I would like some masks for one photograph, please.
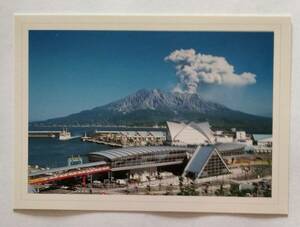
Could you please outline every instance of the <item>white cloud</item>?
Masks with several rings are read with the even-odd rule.
[[[228,63],[226,59],[222,57],[215,56],[198,53],[193,49],[180,49],[172,52],[169,56],[165,57],[165,61],[169,61],[175,63],[176,73],[179,79],[178,83],[172,91],[178,92],[182,92],[195,93],[198,91],[200,84],[213,84],[227,86],[244,86],[256,83],[256,75],[252,73],[248,72],[244,72],[240,74],[236,74],[234,71],[234,67]]]

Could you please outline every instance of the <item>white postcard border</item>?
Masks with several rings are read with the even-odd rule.
[[[15,133],[14,172],[14,209],[44,209],[122,211],[149,211],[172,212],[194,212],[280,214],[288,214],[288,163],[290,124],[290,85],[291,63],[291,25],[289,16],[228,16],[198,15],[192,16],[178,15],[174,16],[164,15],[107,15],[85,14],[15,14]],[[159,196],[121,195],[66,195],[58,194],[52,195],[27,193],[28,127],[28,31],[33,29],[40,30],[145,30],[172,31],[274,31],[274,69],[273,92],[273,145],[272,168],[272,198],[208,197]]]

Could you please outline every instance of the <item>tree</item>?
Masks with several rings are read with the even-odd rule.
[[[181,176],[177,177],[179,178],[179,185],[180,191],[182,194],[183,190],[183,177]]]
[[[224,196],[224,191],[223,184],[221,184],[219,190],[218,188],[215,192],[215,195],[220,196]]]
[[[239,185],[235,184],[230,184],[230,192],[231,196],[240,196]]]
[[[183,179],[184,178],[180,179],[179,188],[180,186],[180,192],[177,194],[180,195],[191,196],[195,196],[199,195],[199,193],[196,189],[195,182],[194,180],[191,181],[189,185],[184,186],[183,183]],[[182,186],[181,184],[182,182]]]

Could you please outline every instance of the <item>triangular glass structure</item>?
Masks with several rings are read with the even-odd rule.
[[[227,174],[231,173],[230,172],[227,167],[226,165],[215,149],[208,161],[201,172],[199,178],[209,177],[222,175]]]
[[[230,172],[226,164],[221,156],[218,151],[215,145],[210,145],[206,146],[202,146],[204,147],[199,146],[194,153],[192,157],[185,168],[184,172],[183,174],[188,177],[191,178],[200,178],[217,176],[227,174],[231,173]]]

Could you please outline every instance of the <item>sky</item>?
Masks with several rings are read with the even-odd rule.
[[[272,116],[273,64],[273,32],[173,32],[143,31],[39,31],[29,31],[29,121],[45,120],[56,117],[60,117],[106,104],[124,97],[135,92],[140,89],[152,89],[156,88],[171,92],[180,92],[197,93],[205,99],[223,104],[233,109],[262,116]]]

